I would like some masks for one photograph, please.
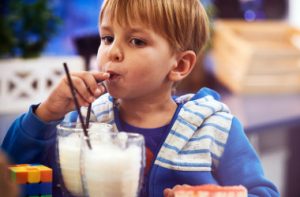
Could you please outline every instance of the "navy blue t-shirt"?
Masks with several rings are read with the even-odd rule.
[[[149,171],[152,165],[154,157],[159,150],[161,143],[165,140],[161,138],[165,138],[169,125],[167,125],[157,128],[141,128],[135,127],[125,122],[120,119],[120,122],[121,130],[127,132],[138,133],[144,136],[146,149],[146,165],[144,173],[144,178],[143,185],[141,193],[143,197],[146,196],[146,186],[148,183],[149,175]]]

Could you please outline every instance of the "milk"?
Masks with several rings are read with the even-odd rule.
[[[140,135],[138,140],[131,140],[131,138],[136,138],[137,134],[132,135],[121,133],[114,136],[108,141],[109,137],[105,134],[97,139],[91,141],[93,149],[91,150],[86,147],[84,151],[84,176],[84,181],[85,187],[90,197],[134,197],[138,195],[139,189],[141,182],[140,178],[144,165],[144,144],[143,139]]]
[[[60,167],[63,180],[64,183],[66,188],[74,195],[78,196],[82,196],[83,194],[81,177],[80,170],[80,159],[81,143],[82,141],[80,135],[74,133],[72,134],[71,134],[67,137],[60,137],[58,142]]]
[[[82,145],[87,142],[83,141],[83,132],[80,124],[72,123],[73,124],[67,123],[58,126],[58,146],[57,144],[58,152],[58,161],[64,185],[67,190],[75,196],[84,196],[82,181],[81,165],[82,155],[81,156],[82,150]],[[107,124],[99,123],[90,123],[90,127],[88,131],[91,136],[96,136],[100,133],[107,133],[111,132],[112,126]]]

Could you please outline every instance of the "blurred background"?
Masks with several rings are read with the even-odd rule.
[[[246,133],[260,156],[267,177],[277,185],[283,197],[293,197],[300,196],[300,158],[298,141],[300,137],[300,1],[294,0],[201,0],[209,15],[212,35],[211,41],[203,55],[201,63],[197,65],[189,77],[178,85],[176,95],[196,91],[205,85],[216,90],[221,94],[223,100],[244,125]],[[95,57],[100,41],[98,31],[98,16],[102,0],[75,0],[71,1],[55,0],[1,0],[0,11],[0,143],[14,118],[29,109],[30,104],[38,103],[44,100],[63,74],[62,62],[67,62],[72,70],[91,70],[96,69]]]

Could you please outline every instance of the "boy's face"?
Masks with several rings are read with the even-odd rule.
[[[105,14],[100,25],[101,44],[98,50],[98,60],[99,69],[110,73],[111,75],[110,79],[106,81],[108,91],[113,97],[118,98],[129,99],[143,97],[148,97],[152,95],[162,95],[171,92],[173,82],[168,79],[168,74],[172,68],[176,66],[177,62],[176,54],[172,53],[169,45],[166,39],[140,23],[134,23],[129,26],[124,25],[120,26],[117,22],[113,21]]]

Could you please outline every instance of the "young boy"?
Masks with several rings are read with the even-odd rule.
[[[83,72],[73,73],[72,77],[77,93],[80,105],[85,106],[93,102],[93,113],[96,121],[113,124],[117,130],[136,132],[143,134],[145,138],[147,150],[147,164],[145,176],[145,182],[141,196],[157,197],[174,195],[171,188],[180,184],[198,185],[203,184],[234,185],[244,185],[251,196],[279,196],[275,186],[264,177],[261,165],[255,152],[249,143],[238,120],[231,115],[227,107],[219,101],[219,94],[205,87],[194,95],[186,95],[175,99],[171,96],[173,85],[186,77],[197,63],[197,58],[201,52],[208,38],[208,26],[205,11],[198,0],[105,0],[100,15],[100,28],[101,44],[98,51],[98,63],[100,72]],[[66,78],[64,78],[52,93],[47,100],[38,105],[33,105],[28,113],[17,119],[10,129],[3,143],[3,148],[19,163],[25,163],[38,162],[56,168],[54,151],[56,134],[55,129],[56,125],[60,123],[67,113],[75,109]],[[98,80],[105,80],[105,84],[108,94],[104,94],[105,88],[96,84]],[[54,186],[54,192],[60,190]]]

